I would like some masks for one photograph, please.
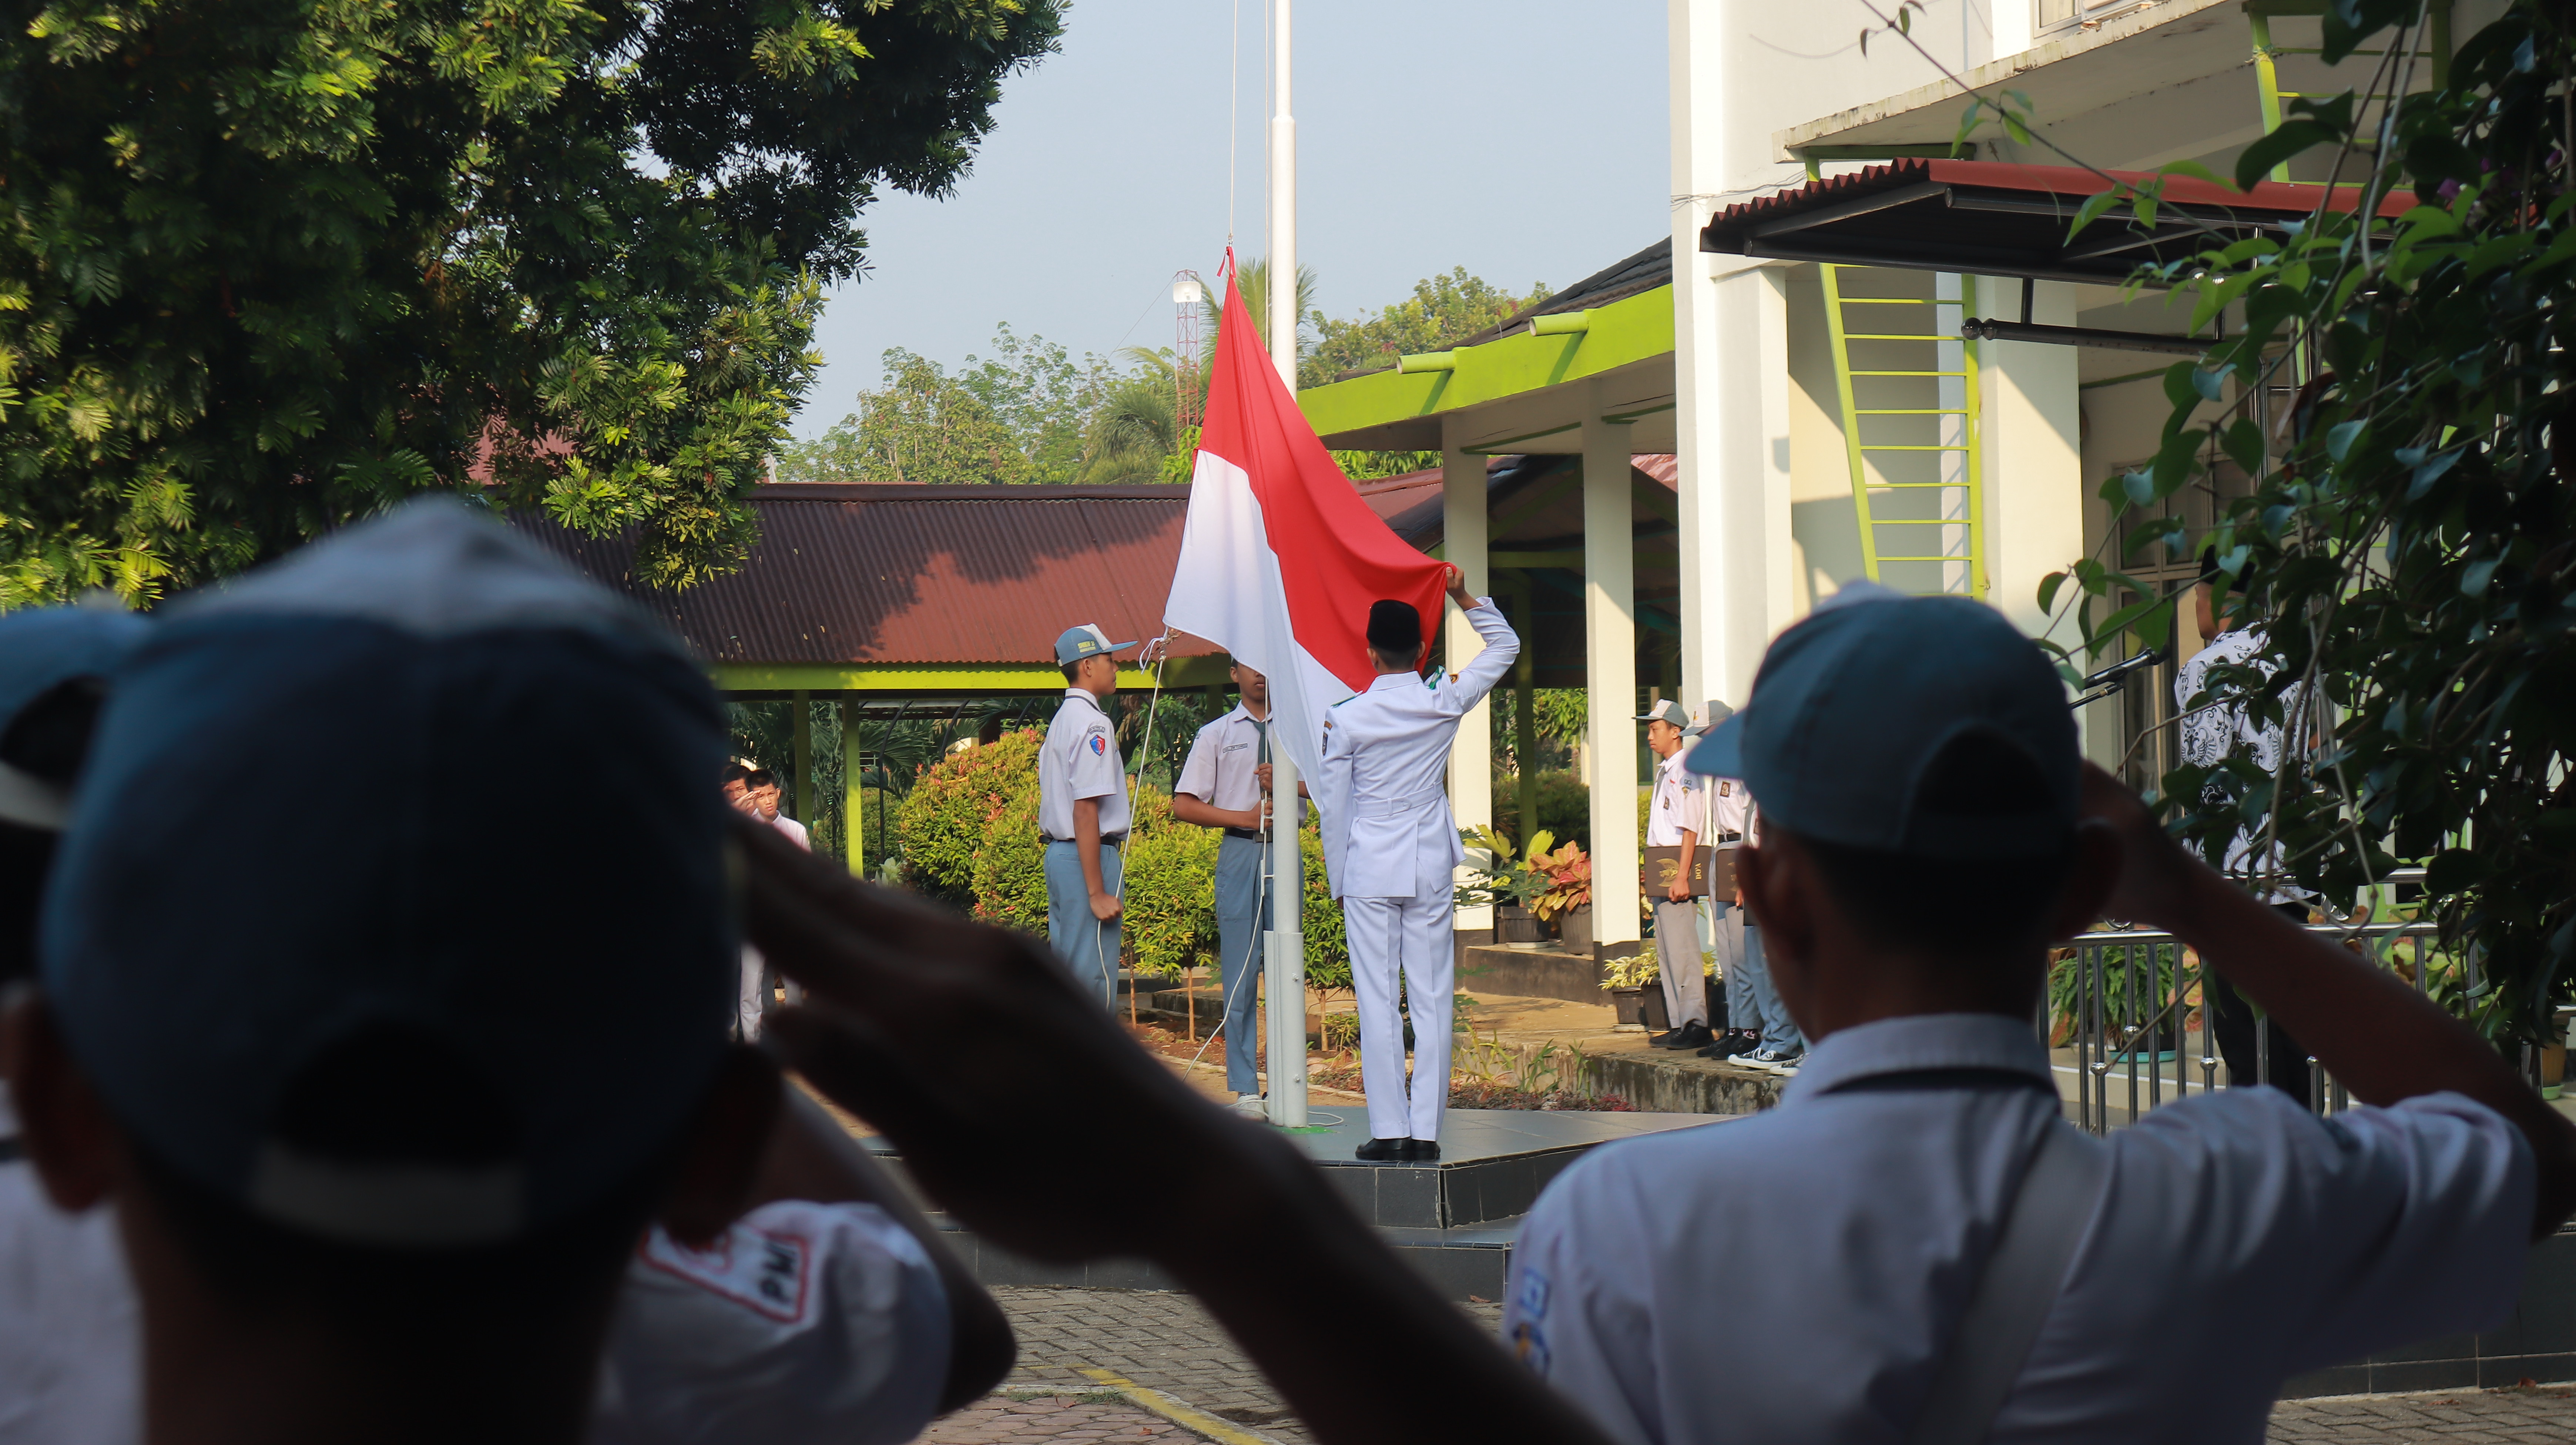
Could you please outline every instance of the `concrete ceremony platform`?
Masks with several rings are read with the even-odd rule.
[[[1442,1158],[1435,1162],[1362,1162],[1352,1152],[1369,1136],[1362,1106],[1336,1103],[1313,1107],[1311,1126],[1287,1136],[1318,1165],[1360,1216],[1449,1299],[1500,1300],[1520,1220],[1546,1184],[1588,1150],[1605,1143],[1684,1128],[1721,1126],[1727,1120],[1699,1114],[1577,1111],[1449,1110],[1443,1127]],[[989,1286],[1169,1290],[1181,1286],[1142,1261],[1117,1260],[1065,1267],[1029,1260],[977,1239],[952,1217],[934,1210],[912,1190],[979,1281]],[[882,1135],[858,1141],[900,1176],[901,1158]]]

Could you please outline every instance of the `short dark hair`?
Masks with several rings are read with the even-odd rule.
[[[84,761],[106,693],[101,680],[83,675],[65,681],[25,704],[0,737],[0,761],[56,786],[70,786]],[[0,985],[33,975],[36,964],[36,932],[41,903],[59,839],[57,832],[0,822]]]
[[[1962,961],[2048,941],[2042,936],[2074,862],[2072,818],[2060,846],[2028,856],[1997,858],[1936,857],[1847,846],[1789,831],[1816,863],[1827,891],[1854,928],[1873,943]],[[2051,807],[2051,789],[2028,754],[1992,734],[1970,731],[1947,744],[1927,766],[1914,803],[1918,809],[1949,818],[2009,817]]]
[[[744,780],[747,789],[754,790],[777,785],[778,780],[774,774],[765,768],[749,770]]]
[[[1418,671],[1420,653],[1418,648],[1411,654],[1389,652],[1372,646],[1367,649],[1373,662],[1382,671]]]
[[[614,1286],[666,1189],[680,1152],[679,1138],[597,1201],[505,1243],[452,1248],[363,1245],[336,1240],[266,1218],[180,1169],[130,1131],[142,1184],[182,1253],[225,1303],[247,1311],[314,1310],[365,1337],[452,1351],[483,1330],[541,1333],[589,1310]],[[279,1101],[273,1127],[279,1143],[304,1154],[354,1163],[488,1164],[516,1150],[519,1130],[507,1097],[447,1047],[401,1024],[377,1024],[356,1031],[299,1071]]]
[[[1068,685],[1077,685],[1081,663],[1081,659],[1074,661],[1060,664],[1059,669]]]
[[[740,762],[728,762],[720,776],[720,786],[736,782],[746,782],[752,770]]]

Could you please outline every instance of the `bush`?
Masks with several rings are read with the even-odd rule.
[[[1493,782],[1494,823],[1497,830],[1518,844],[1525,842],[1537,829],[1545,829],[1561,842],[1570,841],[1581,844],[1588,854],[1591,850],[1589,807],[1589,790],[1569,772],[1554,771],[1538,774],[1537,827],[1524,829],[1518,816],[1518,779],[1510,775],[1498,775]]]
[[[1006,803],[988,824],[976,854],[972,877],[972,915],[981,921],[1040,934],[1047,932],[1049,909],[1044,867],[1044,849],[1038,825],[1039,798],[1033,772],[1026,790]]]
[[[1126,860],[1125,939],[1137,973],[1173,977],[1194,966],[1215,966],[1220,942],[1214,899],[1214,876],[1222,833],[1213,828],[1170,824],[1139,832],[1130,844]]]
[[[896,813],[896,824],[909,874],[918,888],[964,910],[972,910],[978,857],[990,826],[1011,803],[1026,797],[1033,807],[1037,792],[1036,762],[1042,734],[1033,729],[1007,734],[995,743],[949,755],[923,771]]]

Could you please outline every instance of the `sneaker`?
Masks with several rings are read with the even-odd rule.
[[[1794,1074],[1803,1057],[1803,1050],[1795,1045],[1785,1049],[1764,1048],[1739,1057],[1738,1062],[1747,1066],[1784,1074]]]
[[[1264,1095],[1246,1093],[1238,1095],[1231,1107],[1233,1113],[1255,1120],[1264,1120],[1267,1116]]]
[[[1759,1047],[1759,1035],[1747,1030],[1729,1029],[1717,1036],[1710,1045],[1698,1051],[1699,1056],[1723,1060],[1752,1052]]]
[[[1712,1044],[1713,1036],[1705,1023],[1687,1022],[1679,1028],[1650,1040],[1651,1048],[1695,1051]]]

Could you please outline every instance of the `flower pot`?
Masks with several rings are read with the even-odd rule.
[[[1662,986],[1658,983],[1640,987],[1640,1022],[1651,1032],[1662,1033],[1673,1028]]]
[[[1545,937],[1542,922],[1524,908],[1504,903],[1497,908],[1497,925],[1498,941],[1502,943],[1536,943]]]
[[[1625,1029],[1643,1028],[1643,1002],[1646,989],[1640,988],[1611,989],[1607,991],[1614,1007],[1616,1026]]]
[[[1563,949],[1569,953],[1588,956],[1594,953],[1591,906],[1585,905],[1559,914],[1560,938]]]

